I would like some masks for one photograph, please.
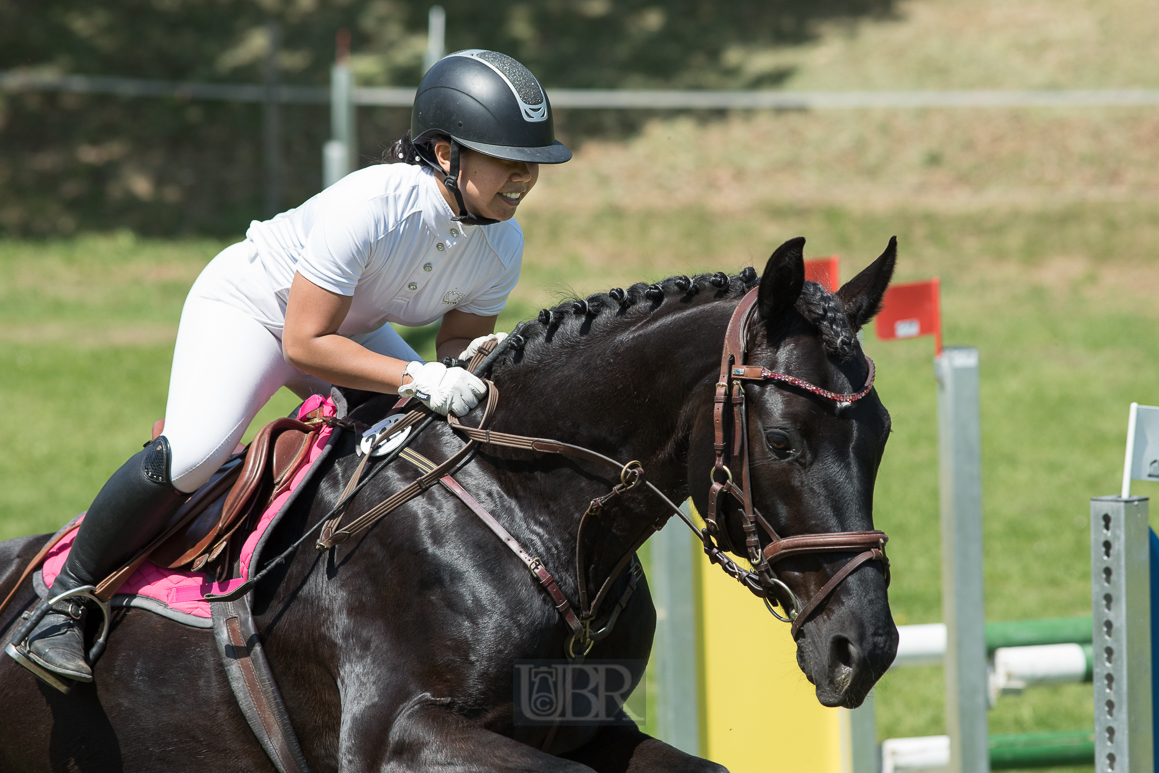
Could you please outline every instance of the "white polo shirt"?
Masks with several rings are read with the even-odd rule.
[[[428,168],[403,164],[376,165],[352,173],[299,206],[264,222],[253,221],[246,236],[254,246],[248,265],[231,265],[228,271],[207,269],[215,278],[213,294],[232,305],[239,305],[280,338],[288,295],[295,272],[328,291],[352,297],[351,308],[338,333],[351,336],[376,330],[388,322],[417,327],[433,322],[452,309],[485,316],[498,314],[519,277],[523,242],[522,230],[514,219],[485,226],[467,226],[451,221],[453,213],[438,189],[439,183]]]

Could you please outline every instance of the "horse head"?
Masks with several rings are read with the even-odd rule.
[[[746,321],[735,335],[744,337],[741,362],[732,362],[738,381],[717,384],[716,411],[702,405],[691,437],[688,473],[693,500],[724,548],[751,561],[761,578],[762,591],[792,617],[798,662],[823,705],[857,707],[894,659],[898,639],[887,601],[888,563],[884,554],[884,533],[873,531],[873,485],[890,430],[890,416],[872,388],[873,366],[861,349],[856,333],[877,313],[894,268],[896,241],[872,264],[834,294],[805,279],[801,239],[790,240],[776,250],[767,263]],[[721,412],[721,395],[729,390],[740,394]],[[702,484],[712,472],[712,489]],[[733,421],[732,433],[719,429]],[[715,469],[711,456],[716,443]]]

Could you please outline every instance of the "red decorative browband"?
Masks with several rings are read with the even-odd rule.
[[[735,366],[730,369],[731,378],[746,380],[763,381],[769,380],[787,383],[809,392],[834,401],[840,404],[849,404],[863,398],[869,394],[873,387],[875,376],[875,367],[872,360],[866,356],[868,372],[864,388],[857,393],[845,394],[828,391],[796,377],[783,373],[770,371],[760,366]]]

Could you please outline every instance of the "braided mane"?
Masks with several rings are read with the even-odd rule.
[[[841,360],[847,360],[855,354],[858,348],[856,334],[836,295],[827,291],[822,285],[812,282],[805,282],[801,295],[795,305],[796,310],[801,314],[806,322],[816,328],[827,353]]]
[[[692,276],[676,275],[652,284],[637,283],[626,289],[614,288],[606,293],[597,293],[584,298],[568,298],[552,308],[541,310],[537,319],[522,324],[512,341],[513,363],[540,362],[555,358],[560,348],[583,345],[588,338],[602,337],[601,332],[609,329],[601,321],[615,319],[627,324],[633,321],[640,322],[674,309],[740,297],[759,283],[759,276],[754,268],[750,267],[731,277],[721,272]],[[816,283],[806,281],[795,307],[800,316],[793,321],[789,333],[808,330],[819,337],[827,354],[843,360],[850,358],[857,350],[856,332],[852,328],[838,298]]]

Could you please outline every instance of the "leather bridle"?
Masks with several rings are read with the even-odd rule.
[[[888,537],[879,530],[807,534],[781,538],[752,505],[743,381],[784,383],[846,405],[867,396],[873,388],[874,366],[867,356],[868,374],[864,388],[855,394],[836,394],[789,375],[745,364],[747,331],[759,290],[755,288],[745,295],[732,316],[726,334],[714,405],[715,455],[705,529],[699,529],[687,514],[648,480],[639,461],[621,462],[589,449],[553,439],[529,437],[494,431],[487,427],[497,407],[498,391],[491,382],[480,425],[470,428],[452,415],[446,418],[452,430],[468,438],[465,446],[439,465],[402,448],[385,458],[384,464],[400,452],[425,473],[418,479],[342,527],[344,507],[356,492],[370,454],[365,455],[333,510],[316,528],[322,528],[316,547],[325,551],[372,525],[399,506],[439,483],[465,503],[523,562],[548,594],[571,633],[565,648],[570,658],[581,660],[596,641],[608,635],[635,588],[638,567],[634,561],[625,592],[601,627],[593,623],[615,580],[653,531],[646,529],[593,592],[585,578],[584,529],[613,500],[638,487],[651,491],[667,509],[651,526],[658,531],[673,514],[679,517],[700,539],[708,559],[763,600],[777,619],[792,623],[792,635],[858,566],[873,559],[883,563],[887,584],[889,563],[884,550]],[[592,500],[580,521],[576,557],[578,608],[572,607],[541,560],[530,555],[493,517],[450,476],[454,469],[471,457],[473,450],[485,444],[566,456],[618,469],[620,482],[607,494]],[[857,553],[805,605],[775,574],[773,565],[791,556],[819,553]],[[743,528],[752,571],[741,567],[724,553],[734,549],[720,524],[722,501],[728,495],[743,505]],[[418,408],[390,428],[391,434],[432,417],[426,408]],[[490,350],[484,347],[470,368],[478,373],[486,369],[480,363]],[[762,549],[757,525],[768,535],[770,542]],[[740,470],[740,485],[734,481],[732,469]],[[778,613],[769,599],[775,600],[785,613]],[[256,582],[269,566],[246,584]]]
[[[863,389],[853,394],[834,393],[789,375],[746,364],[748,327],[758,298],[758,288],[753,288],[744,297],[732,315],[726,332],[719,379],[715,386],[714,409],[714,460],[704,529],[700,534],[706,552],[715,563],[720,552],[714,541],[727,550],[737,553],[720,521],[723,499],[730,497],[742,506],[742,527],[745,537],[745,549],[760,590],[747,578],[745,583],[756,595],[761,596],[772,614],[785,622],[791,622],[794,639],[800,627],[856,568],[874,559],[882,563],[887,584],[889,580],[889,562],[885,552],[886,534],[879,530],[820,533],[781,537],[753,506],[743,382],[787,384],[832,401],[843,407],[866,397],[872,391],[875,375],[874,363],[866,356],[867,376]],[[792,556],[818,553],[857,553],[805,605],[776,574],[773,565]],[[757,525],[770,539],[762,549]],[[775,600],[785,614],[777,613],[769,598]],[[740,478],[739,486],[735,477],[738,471]]]

